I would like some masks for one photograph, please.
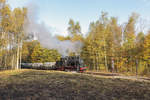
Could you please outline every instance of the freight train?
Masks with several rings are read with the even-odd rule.
[[[83,60],[78,56],[66,56],[68,57],[63,57],[58,61],[54,62],[40,63],[22,63],[21,66],[22,69],[32,69],[47,70],[52,70],[67,71],[71,71],[84,72],[87,68],[84,64]]]

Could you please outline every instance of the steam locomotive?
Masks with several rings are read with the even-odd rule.
[[[78,56],[66,56],[68,57],[63,57],[58,61],[54,62],[40,63],[22,63],[21,66],[22,69],[32,69],[47,70],[52,70],[67,71],[71,71],[84,72],[87,68],[84,64],[83,60]]]

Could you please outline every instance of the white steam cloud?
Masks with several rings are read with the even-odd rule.
[[[68,56],[69,51],[70,52],[74,52],[77,56],[80,52],[81,47],[82,49],[82,43],[80,41],[72,42],[68,40],[64,41],[61,41],[56,38],[56,36],[53,36],[50,30],[50,28],[49,28],[43,23],[38,23],[37,20],[38,20],[37,13],[37,9],[36,11],[37,7],[35,5],[31,4],[30,5],[28,8],[28,21],[25,26],[25,31],[27,34],[31,34],[36,35],[36,36],[38,40],[41,44],[44,47],[50,49],[54,49],[59,50],[57,51],[63,55],[61,56]]]

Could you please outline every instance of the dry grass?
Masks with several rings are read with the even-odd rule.
[[[0,72],[0,100],[149,100],[150,98],[150,83],[148,82],[141,82],[133,80],[120,79],[110,78],[106,78],[102,76],[101,77],[89,75],[75,73],[50,71],[30,70],[20,70],[18,71],[8,71]]]

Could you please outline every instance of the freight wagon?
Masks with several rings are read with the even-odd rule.
[[[33,69],[46,70],[50,70],[54,69],[55,65],[56,62],[48,62],[44,63],[22,63],[21,66],[22,69]]]

